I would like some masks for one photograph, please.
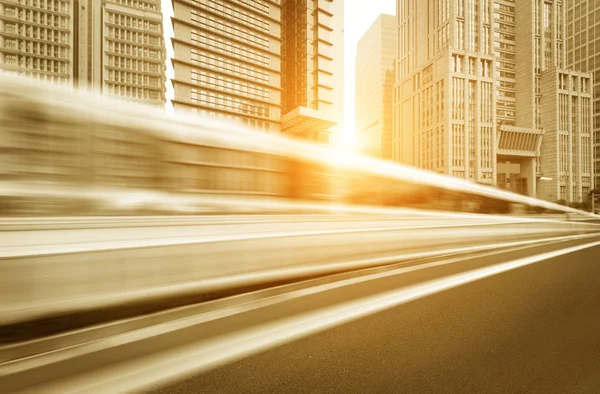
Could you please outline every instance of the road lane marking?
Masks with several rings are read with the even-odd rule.
[[[171,349],[167,351],[103,368],[64,380],[60,380],[43,386],[45,393],[59,393],[91,391],[97,393],[117,393],[162,384],[226,364],[241,358],[246,357],[372,314],[376,313],[431,295],[495,275],[546,260],[593,247],[600,246],[600,240],[594,242],[518,259],[460,273],[344,303],[279,320],[180,348]],[[160,330],[158,326],[144,329],[115,338],[110,338],[114,345],[118,342],[127,343],[137,337],[148,337],[148,332]],[[172,326],[174,334],[179,329],[198,323],[189,324],[194,318],[180,320],[162,325],[162,334],[167,326]],[[95,343],[95,349],[99,351],[99,343]]]
[[[23,257],[29,257],[49,255],[104,251],[113,251],[127,249],[209,243],[291,237],[297,237],[319,235],[327,235],[397,231],[418,230],[474,227],[475,226],[496,226],[512,224],[509,222],[483,222],[481,223],[455,224],[419,226],[404,226],[340,229],[304,231],[293,231],[227,234],[219,235],[183,236],[154,238],[125,240],[82,242],[59,245],[47,244],[39,245],[5,246],[0,245],[0,259]]]
[[[586,234],[580,235],[566,236],[474,246],[456,248],[439,251],[420,252],[334,263],[323,263],[281,268],[269,269],[259,272],[252,272],[202,280],[174,285],[165,286],[114,294],[80,298],[59,303],[50,303],[24,307],[10,310],[4,309],[0,320],[6,324],[17,321],[22,321],[38,315],[40,310],[43,314],[55,314],[68,313],[74,310],[86,310],[136,302],[140,300],[148,300],[213,292],[224,291],[232,288],[247,287],[268,283],[294,279],[299,277],[320,276],[346,271],[375,267],[405,261],[427,258],[444,255],[473,252],[546,242],[562,241],[595,237],[599,234]],[[434,262],[407,268],[409,271],[441,265],[445,262]]]

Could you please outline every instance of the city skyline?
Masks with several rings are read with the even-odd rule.
[[[507,189],[519,193],[554,201],[585,202],[589,193],[593,189],[592,146],[592,75],[566,68],[565,31],[565,9],[561,0],[548,1],[536,0],[442,0],[434,4],[408,0],[398,0],[398,50],[394,118],[394,159],[400,162],[459,178]]]
[[[595,39],[596,22],[600,22],[600,7],[587,0],[443,0],[425,3],[415,0],[396,0],[397,16],[380,12],[392,2],[380,0],[367,8],[341,0],[107,0],[99,2],[88,0],[1,0],[0,5],[0,68],[27,76],[132,101],[161,106],[244,125],[252,129],[285,134],[313,142],[337,146],[354,141],[354,148],[364,153],[448,175],[551,200],[584,202],[598,177],[599,156],[600,104]],[[392,43],[393,28],[376,25],[387,18],[397,21],[397,44]],[[391,101],[394,107],[392,134],[385,127]],[[391,100],[388,96],[392,78],[396,80]],[[387,65],[395,57],[394,66]]]
[[[356,47],[360,39],[370,26],[381,14],[396,15],[396,0],[374,0],[369,2],[369,7],[365,9],[358,2],[346,1],[344,7],[344,111],[342,124],[332,127],[333,131],[342,135],[342,141],[331,141],[339,145],[355,145],[355,65]],[[174,35],[170,19],[173,15],[171,0],[162,0],[162,7],[164,22],[165,40],[167,51],[167,59],[173,58],[173,50],[169,39]],[[170,100],[173,96],[173,89],[170,83],[173,74],[173,70],[169,60],[167,62],[167,110],[173,111]]]
[[[214,118],[243,125],[266,132],[279,132],[309,141],[329,144],[333,127],[343,123],[344,89],[343,83],[344,1],[312,0],[307,1],[291,0],[220,1],[208,0],[198,2],[175,0],[172,17],[173,37],[169,39],[173,44],[172,61],[173,106],[176,111]]]

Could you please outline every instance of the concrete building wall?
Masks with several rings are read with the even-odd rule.
[[[194,2],[187,0],[175,0],[173,24],[174,30],[174,57],[172,61],[174,65],[174,96],[173,105],[176,110],[190,112],[236,122],[261,130],[278,132],[280,128],[281,113],[281,7],[278,2],[267,0],[250,1],[242,0],[208,0],[204,2]]]
[[[0,68],[33,78],[52,81],[78,88],[133,101],[162,106],[165,102],[165,51],[160,0],[144,0],[136,2],[125,0],[33,0],[26,2],[2,0],[0,4]]]
[[[330,128],[341,122],[343,115],[343,53],[344,5],[342,0],[282,0],[282,71],[283,75],[282,92],[282,132],[294,136],[315,141],[325,142],[329,140]]]
[[[592,170],[593,166],[592,147],[592,124],[591,120],[592,84],[590,74],[555,68],[549,68],[542,73],[542,90],[544,97],[542,108],[542,123],[545,133],[542,145],[541,168],[545,176],[552,179],[540,182],[540,197],[549,200],[562,200],[580,202],[585,201],[592,188]]]
[[[341,121],[343,114],[343,0],[208,0],[202,1],[174,0],[173,37],[174,93],[173,105],[176,110],[233,121],[259,130],[284,133],[311,140],[326,140],[327,129]]]
[[[593,138],[594,176],[593,182],[596,188],[600,185],[600,2],[595,0],[577,0],[565,2],[566,18],[567,66],[581,72],[588,72],[593,74]]]
[[[491,2],[475,0],[461,1],[420,2],[409,0],[400,0],[398,4],[399,45],[398,62],[398,82],[396,86],[394,120],[394,160],[457,177],[489,184],[495,184],[495,172],[494,143],[496,136],[493,74],[494,68],[492,22],[493,9]]]
[[[520,163],[521,172],[511,182],[519,185],[519,192],[534,195],[541,178],[553,177],[556,160],[568,160],[568,174],[557,174],[557,184],[548,183],[540,184],[540,195],[552,200],[552,188],[564,186],[564,198],[570,201],[580,201],[582,195],[592,183],[584,171],[590,151],[588,135],[577,127],[592,120],[586,99],[590,93],[577,88],[569,90],[568,99],[574,98],[575,112],[563,111],[577,119],[565,127],[570,146],[568,156],[555,153],[559,130],[553,117],[561,113],[557,103],[558,87],[550,75],[572,75],[565,68],[565,10],[562,0],[442,0],[435,2],[421,2],[413,0],[398,0],[398,63],[397,82],[394,94],[394,135],[393,150],[394,160],[457,177],[494,185],[497,181],[497,164]],[[504,128],[503,146],[500,150],[498,134]],[[587,80],[592,76],[577,73],[578,80]],[[532,147],[540,144],[539,150]]]
[[[397,21],[395,16],[387,15],[380,15],[361,39],[358,44],[356,59],[356,126],[359,142],[359,148],[363,153],[387,160],[391,159],[392,110],[393,100],[392,96],[395,80],[394,64],[397,44]]]
[[[28,4],[10,0],[0,0],[0,70],[11,72],[36,79],[73,87],[74,75],[74,2],[69,0],[46,1],[46,0],[33,1]]]

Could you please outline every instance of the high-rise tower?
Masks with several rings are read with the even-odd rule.
[[[395,16],[382,14],[378,17],[358,43],[356,59],[356,126],[358,146],[363,153],[387,160],[391,159],[392,113],[392,94],[395,82],[395,74],[394,67],[397,44],[397,21]]]
[[[552,200],[580,201],[582,194],[591,185],[589,164],[591,105],[590,75],[565,70],[564,29],[565,11],[561,0],[441,0],[433,2],[398,0],[399,43],[397,83],[395,93],[393,153],[395,160],[454,176]]]
[[[162,14],[159,0],[0,0],[0,69],[35,78],[133,101],[162,106],[165,102],[165,51],[162,24]]]
[[[594,184],[596,188],[600,186],[600,1],[594,0],[570,0],[565,3],[566,18],[567,66],[576,70],[593,74],[593,132],[593,149],[592,154],[594,161]],[[586,196],[584,189],[583,195]]]
[[[73,62],[74,58],[74,10],[73,1],[67,0],[0,0],[0,70],[11,72],[30,77],[63,85],[72,86],[74,74]]]
[[[315,141],[325,141],[328,135],[327,130],[340,121],[343,108],[343,0],[206,0],[200,1],[174,0],[173,37],[174,57],[174,106],[176,110],[233,121],[263,131],[280,132]]]

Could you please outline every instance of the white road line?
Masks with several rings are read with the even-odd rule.
[[[396,306],[501,273],[567,254],[593,247],[600,246],[600,240],[590,243],[518,259],[437,279],[372,296],[344,303],[269,323],[212,339],[201,343],[191,344],[142,359],[102,368],[92,372],[43,386],[43,391],[47,393],[87,392],[102,393],[117,393],[148,387],[201,372],[275,347]],[[173,323],[180,326],[185,323],[187,318]],[[34,389],[27,392],[39,392]]]
[[[182,245],[217,242],[249,240],[274,238],[321,235],[341,234],[396,231],[455,228],[461,228],[477,226],[494,226],[511,224],[508,222],[484,222],[480,223],[417,226],[404,227],[402,226],[384,227],[322,230],[269,232],[245,234],[236,234],[193,236],[179,236],[172,238],[160,238],[138,239],[118,241],[101,241],[55,245],[0,246],[0,258],[32,257],[45,255],[117,250],[148,247]]]
[[[68,313],[74,310],[89,310],[134,302],[141,300],[150,300],[228,290],[228,289],[293,279],[301,277],[325,275],[337,272],[367,268],[394,263],[451,254],[475,252],[493,249],[514,247],[546,242],[563,241],[596,237],[600,234],[585,234],[521,241],[517,241],[456,248],[439,251],[432,251],[403,254],[335,263],[326,263],[280,268],[234,275],[154,288],[115,294],[98,296],[91,298],[83,298],[62,302],[58,304],[50,304],[5,311],[0,321],[5,323],[25,320],[34,316],[41,311],[46,314]],[[405,268],[408,271],[436,266],[445,264],[445,260],[440,262],[428,263]]]

